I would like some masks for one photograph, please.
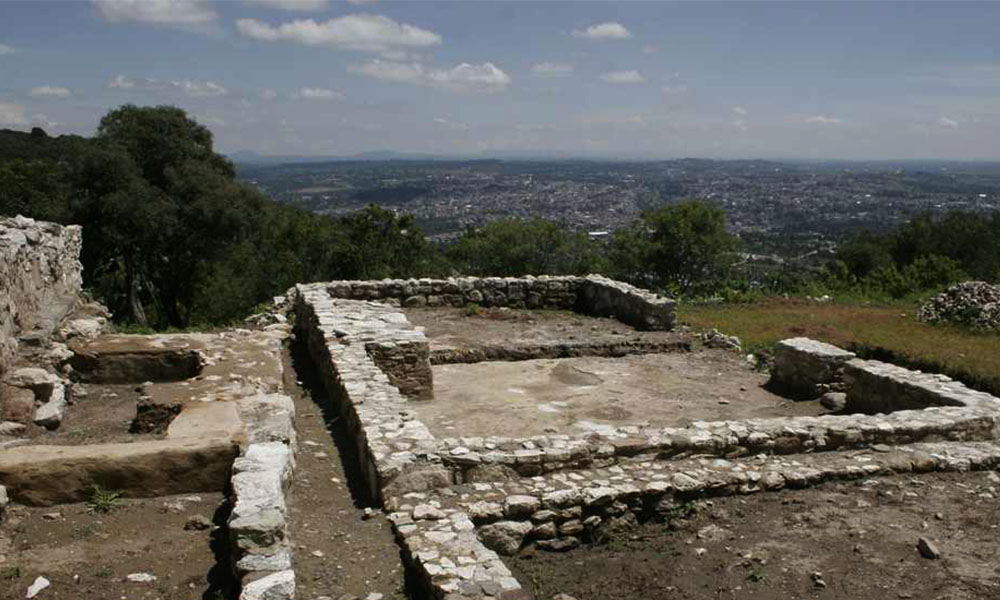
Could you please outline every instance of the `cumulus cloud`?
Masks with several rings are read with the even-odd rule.
[[[537,76],[548,77],[563,77],[572,74],[574,69],[572,65],[562,63],[545,62],[536,64],[531,67],[531,72]]]
[[[496,92],[504,90],[511,83],[511,78],[501,69],[489,61],[478,65],[462,63],[449,69],[439,69],[426,67],[418,63],[406,63],[374,59],[365,64],[352,66],[348,69],[354,73],[382,80],[441,88],[456,91]]]
[[[814,116],[805,117],[804,122],[809,124],[830,125],[836,125],[844,123],[842,119],[834,117],[821,115]]]
[[[644,77],[636,70],[624,70],[622,71],[615,71],[604,73],[601,77],[602,80],[608,83],[617,84],[637,84],[645,82]]]
[[[64,87],[46,85],[33,88],[29,91],[29,95],[35,97],[49,97],[62,98],[69,97],[71,94],[70,90]]]
[[[741,106],[735,106],[732,110],[732,112],[736,114],[741,116],[745,116],[748,115],[748,111],[744,108]]]
[[[300,19],[274,26],[255,19],[239,19],[236,24],[238,30],[243,36],[266,42],[284,41],[311,46],[323,46],[349,50],[399,54],[401,49],[422,48],[441,44],[442,38],[436,33],[411,25],[397,22],[383,15],[363,14],[351,14],[319,22],[312,19]]]
[[[295,99],[319,100],[329,100],[342,99],[344,95],[331,89],[303,87],[292,94]]]
[[[152,78],[145,78],[133,79],[119,74],[108,83],[108,87],[112,89],[130,90],[184,95],[191,97],[216,97],[228,95],[228,91],[221,85],[211,81],[173,80],[164,80]]]
[[[207,0],[93,0],[98,14],[105,20],[111,22],[130,22],[147,23],[157,25],[194,28],[206,26],[214,22],[218,16]]]
[[[22,126],[27,125],[29,121],[24,107],[18,104],[6,103],[0,102],[0,126]]]
[[[598,24],[592,25],[582,30],[578,29],[573,30],[572,35],[575,37],[592,40],[628,39],[633,36],[624,25],[616,22],[604,22]]]
[[[243,0],[245,4],[257,5],[280,10],[303,12],[308,12],[325,10],[329,4],[329,0]]]
[[[946,116],[941,116],[938,121],[938,125],[943,128],[950,129],[956,129],[959,125],[957,121]]]
[[[0,55],[8,55],[17,53],[18,51],[17,49],[11,46],[4,44],[0,44]]]

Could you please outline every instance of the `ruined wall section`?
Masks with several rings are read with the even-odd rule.
[[[387,302],[397,306],[418,307],[464,306],[472,304],[489,307],[571,310],[587,315],[612,317],[642,330],[672,330],[676,320],[675,301],[642,289],[598,275],[589,275],[584,277],[568,276],[484,277],[463,277],[443,279],[390,279],[375,281],[334,281],[326,284],[326,291],[333,298]]]
[[[82,229],[78,226],[62,226],[18,216],[13,218],[0,218],[0,377],[10,368],[15,355],[19,338],[48,335],[66,313],[74,306],[82,285],[82,267],[79,260],[82,242]]]

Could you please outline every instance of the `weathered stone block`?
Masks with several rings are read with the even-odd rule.
[[[776,345],[774,366],[772,370],[770,384],[790,396],[802,399],[813,399],[843,383],[843,369],[846,362],[856,357],[855,354],[832,345],[802,337],[780,340]]]

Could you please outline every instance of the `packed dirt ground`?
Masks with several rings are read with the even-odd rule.
[[[739,355],[721,350],[705,349],[694,352],[635,355],[613,358],[591,357],[434,365],[434,400],[413,404],[414,413],[435,433],[442,436],[462,435],[485,436],[517,431],[523,436],[553,433],[583,434],[623,425],[682,426],[698,420],[717,420],[816,415],[828,412],[817,401],[794,402],[765,390],[767,374],[753,370]]]
[[[563,555],[529,551],[507,562],[523,584],[544,600],[563,592],[579,600],[705,600],[722,598],[884,600],[890,599],[989,600],[1000,598],[1000,550],[998,497],[1000,478],[994,471],[891,478],[829,484],[816,488],[701,500],[680,507],[671,523],[648,523],[603,545],[590,545]],[[929,539],[941,556],[926,559],[918,549],[919,538]]]
[[[381,594],[381,600],[402,600],[407,598],[405,573],[390,525],[381,510],[367,507],[373,506],[363,486],[353,441],[333,411],[302,347],[293,345],[293,352],[286,352],[284,366],[285,392],[294,399],[296,409],[295,426],[299,444],[289,504],[290,520],[290,536],[294,543],[297,597],[310,600],[326,597],[338,600],[343,593],[365,599],[370,594]]]
[[[493,308],[463,308],[441,307],[437,308],[407,308],[403,310],[412,325],[423,328],[433,350],[441,348],[472,348],[483,345],[496,344],[516,345],[545,343],[600,342],[610,343],[628,341],[670,342],[683,338],[683,334],[661,331],[639,331],[614,319],[584,316],[570,311]]]
[[[125,499],[44,507],[11,506],[0,530],[0,599],[25,598],[29,587],[41,576],[51,583],[36,596],[43,600],[112,599],[227,600],[235,596],[234,584],[228,564],[225,497],[220,493],[201,493],[146,499]]]

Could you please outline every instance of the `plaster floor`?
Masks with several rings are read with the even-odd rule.
[[[592,357],[434,365],[434,400],[412,402],[412,409],[437,437],[478,436],[503,436],[522,437],[555,433],[578,435],[624,425],[685,426],[693,422],[775,417],[819,415],[828,412],[816,402],[794,402],[762,389],[767,375],[753,370],[738,356],[724,351],[707,349],[689,353],[646,354],[614,358]]]

